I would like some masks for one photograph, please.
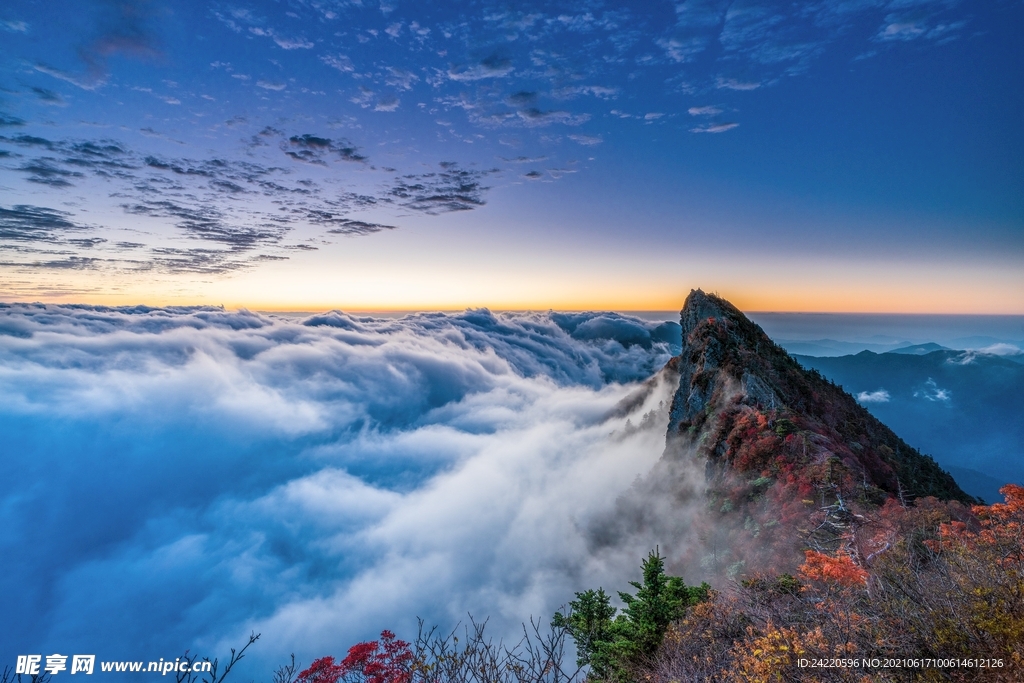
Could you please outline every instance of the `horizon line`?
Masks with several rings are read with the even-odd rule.
[[[355,314],[370,314],[459,313],[470,310],[487,310],[499,313],[541,313],[545,312],[574,313],[598,313],[607,312],[623,314],[679,314],[682,309],[654,308],[591,307],[500,307],[484,305],[475,305],[435,307],[414,307],[316,306],[308,307],[247,305],[238,303],[225,304],[201,303],[109,303],[27,300],[0,300],[0,305],[81,306],[115,309],[122,309],[138,307],[157,308],[198,308],[207,307],[218,308],[228,311],[248,311],[267,314],[315,314],[336,311]],[[746,315],[861,315],[884,316],[953,316],[976,317],[1024,317],[1024,311],[1018,312],[906,311],[850,310],[806,310],[746,309],[736,306]]]

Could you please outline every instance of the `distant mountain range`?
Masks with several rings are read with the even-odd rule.
[[[832,339],[801,340],[785,339],[774,340],[791,354],[820,357],[831,357],[856,354],[862,351],[871,351],[877,353],[896,353],[920,355],[934,351],[947,350],[979,352],[1002,357],[1024,364],[1024,341],[1010,341],[989,337],[962,337],[942,345],[933,342],[923,343],[914,343],[910,341],[851,342]]]

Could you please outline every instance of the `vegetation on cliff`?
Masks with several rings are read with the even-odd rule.
[[[969,508],[927,497],[908,507],[889,503],[867,522],[877,549],[863,561],[847,552],[827,554],[809,550],[796,574],[754,577],[712,595],[671,626],[658,653],[635,673],[635,680],[668,683],[672,681],[1020,681],[1024,675],[1024,488],[1010,485],[1003,488],[1006,503]]]

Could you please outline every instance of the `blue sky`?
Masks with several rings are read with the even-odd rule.
[[[254,3],[8,2],[0,13],[0,212],[0,295],[9,300],[227,304],[263,308],[417,309],[487,305],[500,308],[674,309],[693,285],[719,291],[746,309],[1024,313],[1024,141],[1020,127],[1024,4],[1007,0],[981,4],[941,0],[852,0],[844,2],[519,3],[295,2]]]

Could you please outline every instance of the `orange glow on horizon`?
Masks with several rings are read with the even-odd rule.
[[[101,305],[106,306],[126,306],[143,305],[156,307],[201,305],[220,306],[228,310],[244,309],[269,313],[315,313],[336,310],[357,314],[389,314],[423,312],[458,312],[474,308],[515,312],[552,310],[570,312],[595,311],[615,311],[626,313],[676,312],[682,307],[689,288],[675,296],[650,298],[608,297],[583,299],[554,297],[546,300],[517,299],[500,297],[496,300],[486,301],[467,298],[462,300],[420,301],[403,305],[392,301],[363,302],[327,301],[236,300],[216,301],[206,297],[157,296],[144,298],[126,293],[63,297],[16,298],[0,297],[5,302]],[[971,307],[944,297],[932,299],[909,297],[892,297],[886,306],[874,296],[865,296],[855,292],[833,297],[816,296],[774,295],[760,292],[703,289],[716,294],[746,313],[866,314],[893,314],[908,315],[931,314],[962,315],[1024,315],[1024,306],[1006,307],[1004,302],[990,302],[997,305],[977,307],[977,300],[971,301]]]
[[[270,312],[317,312],[337,309],[355,313],[433,311],[460,311],[471,307],[501,311],[549,310],[572,311],[679,311],[691,289],[699,288],[723,297],[741,310],[748,312],[1024,315],[1024,280],[1013,264],[985,264],[879,263],[728,259],[715,255],[678,257],[671,254],[619,259],[608,255],[569,262],[519,259],[503,264],[448,254],[450,260],[391,252],[365,255],[342,262],[325,258],[323,263],[281,262],[222,278],[197,281],[160,277],[149,280],[111,278],[101,283],[80,274],[49,275],[30,281],[0,280],[0,301],[167,306],[210,305]]]

